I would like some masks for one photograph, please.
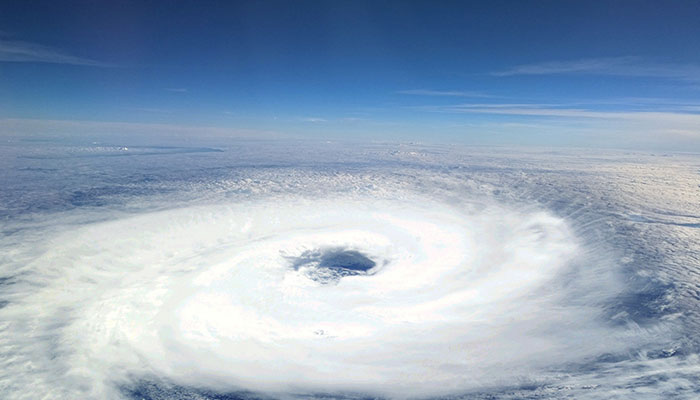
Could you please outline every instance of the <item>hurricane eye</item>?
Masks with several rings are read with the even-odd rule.
[[[360,251],[352,249],[333,247],[335,248],[329,248],[303,251],[298,257],[286,257],[291,263],[291,267],[305,275],[308,278],[324,284],[333,283],[337,283],[342,277],[361,275],[371,275],[377,263]]]

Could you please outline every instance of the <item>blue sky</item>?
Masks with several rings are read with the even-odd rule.
[[[34,135],[49,132],[90,137],[127,133],[158,137],[174,132],[181,136],[276,137],[393,141],[455,142],[473,144],[612,147],[700,151],[700,2],[694,1],[503,1],[465,2],[375,1],[205,2],[7,1],[0,3],[0,135]]]

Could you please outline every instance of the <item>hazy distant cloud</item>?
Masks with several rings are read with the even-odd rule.
[[[418,108],[425,111],[466,114],[495,115],[514,118],[521,117],[529,121],[567,121],[567,126],[575,126],[575,124],[583,124],[589,126],[594,126],[605,131],[609,131],[614,128],[620,133],[627,132],[631,134],[635,132],[644,132],[648,134],[669,135],[700,138],[700,112],[692,105],[680,105],[672,109],[668,108],[662,111],[604,110],[581,108],[575,108],[565,105],[539,104],[459,104],[446,106],[431,106]]]
[[[433,96],[460,97],[491,97],[487,95],[479,92],[467,91],[448,91],[436,90],[416,89],[411,90],[401,90],[396,93],[408,95]]]
[[[91,59],[74,56],[57,49],[33,43],[0,39],[0,62],[26,62],[41,63],[64,64],[99,67],[113,67],[113,65]]]
[[[142,107],[132,107],[128,110],[143,112],[150,113],[168,114],[172,114],[174,112],[171,110],[158,108]]]
[[[179,93],[187,93],[188,91],[188,89],[186,88],[166,88],[165,90],[172,92]]]
[[[568,74],[581,74],[660,78],[688,81],[700,81],[700,66],[689,64],[667,64],[651,63],[639,57],[613,57],[611,58],[594,58],[569,61],[555,61],[532,64],[519,65],[507,70],[492,72],[491,75],[496,76],[543,75]]]
[[[301,121],[306,122],[314,123],[327,122],[327,120],[323,118],[313,117],[304,117],[306,118],[301,118]]]
[[[135,137],[139,138],[150,137],[190,138],[195,137],[202,138],[206,137],[217,138],[277,138],[285,136],[277,132],[262,130],[240,129],[216,126],[202,126],[167,124],[99,121],[25,119],[7,118],[0,120],[0,136],[32,135],[41,136],[46,136],[56,135],[68,137],[73,136],[104,136]]]
[[[629,65],[637,59],[633,57],[616,57],[612,58],[603,58],[583,59],[571,61],[553,61],[534,64],[530,64],[520,65],[504,71],[493,72],[492,75],[497,76],[528,75],[562,74],[579,73],[599,73],[624,66]]]
[[[514,115],[552,117],[581,118],[623,119],[655,118],[662,116],[673,116],[673,118],[697,122],[698,131],[700,135],[700,113],[692,112],[696,106],[678,106],[676,111],[605,111],[580,108],[573,108],[548,104],[457,104],[459,105],[422,107],[423,110],[430,111],[458,113],[468,113]]]

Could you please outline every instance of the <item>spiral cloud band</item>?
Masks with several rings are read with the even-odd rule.
[[[44,329],[53,329],[51,321],[60,313],[69,313],[68,323],[60,329],[60,343],[56,351],[70,355],[68,376],[90,387],[91,393],[101,398],[111,388],[101,385],[123,371],[152,373],[190,384],[205,382],[222,389],[240,387],[262,390],[356,390],[393,394],[460,390],[486,381],[508,361],[510,373],[525,373],[521,368],[598,351],[594,336],[571,338],[571,327],[559,328],[562,324],[584,325],[578,310],[573,321],[556,297],[545,285],[564,270],[580,249],[565,222],[543,212],[520,213],[505,209],[485,209],[475,214],[433,203],[326,201],[213,206],[167,211],[85,227],[56,239],[48,253],[36,261],[37,267],[61,271],[62,277],[25,301],[42,310]],[[321,267],[307,264],[296,269],[291,261],[311,251],[343,251],[361,254],[376,263],[371,275],[352,275],[328,282],[312,279]]]
[[[40,238],[22,232],[6,235],[5,303],[2,309],[2,388],[9,398],[132,398],[230,398],[211,394],[262,393],[275,397],[302,396],[377,396],[389,398],[423,398],[487,392],[557,382],[563,387],[588,390],[602,384],[600,376],[617,375],[621,365],[651,361],[645,349],[669,348],[657,339],[674,335],[671,322],[650,324],[642,329],[620,304],[628,291],[623,264],[590,233],[596,221],[562,217],[530,200],[498,200],[489,187],[479,196],[464,189],[443,191],[461,180],[430,172],[431,192],[402,187],[382,172],[331,176],[319,184],[319,176],[296,170],[285,175],[296,186],[271,193],[255,192],[273,185],[264,180],[236,179],[237,198],[215,197],[210,185],[207,200],[183,201],[161,209],[149,205],[135,211],[92,214],[72,211],[54,214],[58,221],[36,229]],[[580,378],[591,371],[590,363],[604,363],[609,370],[595,379]],[[314,191],[331,181],[344,188],[351,181],[356,189]],[[160,395],[143,388],[154,384]],[[625,354],[645,354],[627,360]]]

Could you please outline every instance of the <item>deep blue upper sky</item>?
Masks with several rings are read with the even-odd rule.
[[[323,139],[410,140],[517,145],[562,145],[700,150],[700,1],[584,1],[384,2],[380,1],[198,2],[3,1],[0,5],[0,125],[0,135],[25,135],[49,132],[91,136],[129,134],[161,136],[174,132],[183,135],[302,137]]]

